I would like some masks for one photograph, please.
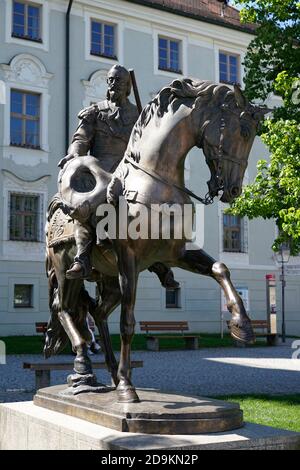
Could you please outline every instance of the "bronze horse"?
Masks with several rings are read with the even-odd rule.
[[[100,296],[95,304],[87,295],[82,280],[69,281],[64,274],[73,260],[75,247],[72,235],[72,218],[64,213],[67,209],[73,217],[84,219],[91,216],[99,205],[107,200],[117,206],[118,196],[125,195],[130,213],[135,214],[155,201],[163,203],[191,204],[190,192],[184,187],[184,163],[188,152],[194,147],[202,148],[211,174],[208,184],[209,192],[204,201],[209,202],[222,191],[221,201],[230,202],[241,193],[242,183],[249,155],[257,130],[258,124],[267,110],[251,105],[236,86],[233,91],[227,86],[205,81],[196,82],[189,79],[174,80],[170,86],[163,88],[143,110],[133,129],[125,154],[113,176],[100,169],[98,161],[91,156],[79,157],[72,160],[66,165],[60,177],[60,197],[56,196],[50,205],[48,219],[48,230],[47,266],[50,289],[50,307],[52,314],[49,324],[45,349],[47,356],[59,351],[69,336],[76,354],[74,365],[75,375],[69,378],[71,394],[100,389],[92,373],[91,361],[87,355],[87,346],[89,339],[85,318],[88,309],[93,316],[100,333],[106,361],[117,389],[119,402],[133,402],[139,399],[130,377],[130,353],[135,324],[134,309],[139,273],[157,262],[161,262],[170,267],[177,267],[211,277],[217,281],[225,293],[228,309],[231,314],[231,334],[235,339],[245,342],[254,342],[254,334],[242,301],[230,279],[230,273],[224,264],[216,261],[201,249],[187,250],[185,239],[148,239],[116,238],[107,243],[95,244],[92,253],[92,263]],[[121,348],[119,365],[113,354],[107,324],[107,317],[121,303]],[[54,237],[58,226],[61,237]],[[77,185],[80,180],[86,180],[84,185]]]

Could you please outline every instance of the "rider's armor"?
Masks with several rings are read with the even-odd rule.
[[[125,104],[122,108],[112,107],[109,102],[105,100],[84,109],[78,115],[80,121],[67,153],[77,156],[87,155],[89,153],[100,161],[103,169],[108,172],[113,172],[119,163],[125,152],[132,129],[138,117],[137,107],[127,99]],[[95,239],[95,230],[89,222],[84,224],[75,219],[75,229],[74,233],[77,247],[77,253],[71,268],[67,273],[67,277],[73,278],[78,277],[88,277],[91,271],[90,256],[91,247]],[[80,263],[79,267],[76,263]],[[76,273],[76,266],[78,270]]]
[[[133,126],[138,118],[138,114],[137,107],[127,100],[125,105],[120,108],[116,107],[112,108],[107,100],[105,100],[82,110],[78,115],[80,122],[74,136],[71,144],[68,150],[69,154],[77,155],[81,156],[89,153],[101,161],[101,167],[106,171],[113,172],[123,156],[125,152]]]
[[[119,163],[125,153],[132,129],[138,117],[137,107],[127,99],[124,106],[120,107],[114,107],[106,100],[100,102],[84,109],[78,115],[80,121],[67,153],[79,157],[89,153],[101,161],[101,167],[106,171],[112,173]],[[75,228],[74,233],[77,249],[77,253],[73,264],[66,274],[68,278],[72,279],[79,278],[89,278],[91,275],[91,266],[90,255],[92,246],[95,241],[95,229],[90,219],[86,224],[74,219]],[[151,266],[150,270],[156,273],[164,287],[169,288],[175,288],[180,285],[174,280],[173,271],[161,263],[156,263]]]

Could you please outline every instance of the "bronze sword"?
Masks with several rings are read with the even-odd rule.
[[[138,90],[135,75],[135,73],[133,69],[129,69],[129,71],[133,88],[135,99],[137,107],[139,114],[142,112],[142,106]]]

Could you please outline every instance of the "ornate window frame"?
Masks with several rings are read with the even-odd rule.
[[[49,50],[49,19],[50,17],[49,4],[48,0],[33,0],[33,2],[24,2],[27,3],[33,3],[41,7],[41,32],[42,42],[32,41],[27,39],[19,38],[12,36],[12,30],[13,8],[13,4],[12,0],[7,0],[5,3],[6,8],[5,17],[5,42],[19,45],[27,47],[31,47],[44,50],[48,52]]]
[[[40,163],[40,159],[47,164],[48,160],[49,147],[48,136],[48,118],[50,98],[49,89],[49,82],[53,75],[47,72],[46,68],[40,60],[34,56],[25,53],[16,55],[9,64],[0,64],[0,70],[4,74],[5,94],[6,105],[4,108],[4,129],[3,154],[4,158],[11,158],[18,164],[24,164],[24,158],[27,165],[34,165]],[[37,93],[40,95],[40,149],[31,149],[14,147],[10,145],[10,103],[11,89]]]
[[[83,103],[83,107],[87,107],[90,106],[91,102],[97,102],[106,99],[107,85],[106,79],[107,77],[107,73],[109,69],[102,69],[96,71],[92,73],[88,80],[83,80],[81,81],[84,87],[85,91]]]
[[[34,261],[44,261],[45,246],[44,223],[46,219],[46,215],[48,196],[48,181],[51,176],[46,175],[35,180],[26,180],[7,170],[2,169],[3,181],[3,226],[2,230],[3,248],[3,253],[2,260]],[[10,240],[9,232],[10,224],[10,193],[19,194],[25,194],[39,196],[39,218],[38,241],[16,241]]]

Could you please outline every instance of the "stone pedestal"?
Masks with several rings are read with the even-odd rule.
[[[120,432],[77,418],[36,406],[31,402],[21,402],[0,405],[0,450],[33,450],[37,449],[50,450],[60,449],[65,450],[120,450],[143,450],[147,451],[156,450],[205,450],[209,449],[220,450],[224,449],[233,450],[242,449],[247,450],[265,450],[300,449],[300,433],[294,433],[273,428],[246,423],[244,427],[234,431],[208,434],[180,435],[148,434]]]
[[[119,403],[116,390],[105,393],[84,393],[73,396],[66,393],[66,385],[59,385],[38,390],[34,398],[34,404],[38,406],[69,415],[122,432],[144,433],[151,434],[190,434],[229,431],[243,426],[243,414],[238,404],[203,397],[162,392],[155,390],[138,389],[137,392],[140,399],[140,403]]]

